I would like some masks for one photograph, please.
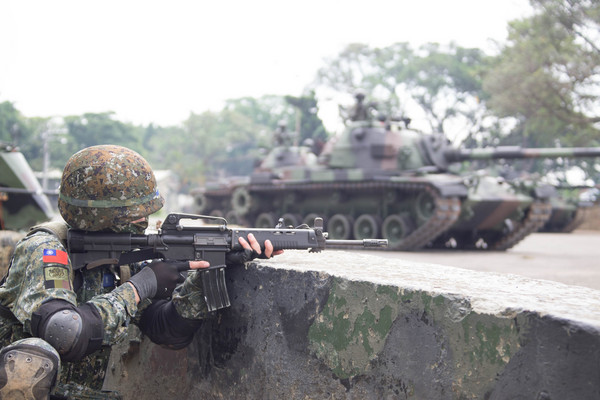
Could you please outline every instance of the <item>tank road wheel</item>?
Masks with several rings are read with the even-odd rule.
[[[232,208],[239,216],[243,216],[247,214],[250,210],[252,206],[252,198],[250,194],[247,189],[242,187],[238,187],[233,191],[231,199],[231,204]]]
[[[225,215],[221,210],[217,209],[213,209],[212,211],[206,214],[203,214],[203,215],[211,217],[215,217],[224,218],[224,214]],[[216,223],[214,219],[210,219],[206,218],[208,219],[203,219],[203,222],[210,224],[214,224]]]
[[[224,217],[224,214],[221,210],[217,209],[213,209],[208,215],[208,216],[219,217]]]
[[[284,226],[286,227],[290,226],[294,228],[298,227],[300,224],[300,220],[302,219],[298,215],[290,213],[286,213],[281,216],[282,217],[284,221]]]
[[[355,239],[359,239],[376,238],[379,233],[380,224],[380,220],[375,216],[368,214],[363,214],[357,218],[353,226],[353,233]]]
[[[196,213],[198,214],[202,214],[208,210],[209,206],[209,201],[207,197],[203,194],[199,194],[195,196],[194,200],[197,207],[196,208]]]
[[[411,231],[409,222],[407,221],[406,217],[399,215],[390,215],[384,219],[382,226],[382,234],[383,238],[388,239],[388,246],[390,249],[394,249],[398,247],[401,243],[403,238],[407,236]]]
[[[238,215],[235,211],[231,210],[225,214],[225,220],[226,218],[228,224],[235,225],[241,225],[241,226],[245,225],[244,220],[243,218]]]
[[[274,215],[270,213],[263,213],[259,214],[255,221],[255,227],[258,228],[274,228],[276,225],[276,219]]]
[[[351,217],[341,214],[335,214],[328,220],[327,225],[327,230],[330,239],[345,240],[350,238],[352,234],[352,229],[353,225]]]
[[[315,218],[321,217],[318,214],[314,213],[308,213],[310,214],[306,215],[302,221],[302,223],[307,225],[310,227],[314,227],[314,224]]]
[[[430,219],[433,215],[435,211],[435,203],[433,199],[427,192],[422,192],[417,195],[415,202],[415,211],[419,221],[426,221]]]

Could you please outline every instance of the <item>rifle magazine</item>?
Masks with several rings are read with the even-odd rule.
[[[228,294],[225,278],[225,266],[217,268],[212,268],[202,271],[201,274],[204,295],[208,309],[210,312],[230,306],[230,300]]]

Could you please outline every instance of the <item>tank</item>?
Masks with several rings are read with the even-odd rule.
[[[273,227],[281,217],[285,224],[294,226],[312,221],[315,216],[323,217],[330,237],[337,239],[359,239],[378,236],[388,239],[390,250],[414,250],[427,247],[498,250],[506,250],[543,226],[551,216],[550,198],[556,193],[552,186],[511,182],[481,171],[467,175],[454,172],[452,167],[465,161],[552,157],[600,157],[600,148],[558,148],[532,149],[513,147],[470,149],[454,148],[444,136],[425,134],[409,129],[407,120],[393,120],[356,120],[348,122],[344,132],[327,143],[316,164],[292,162],[307,150],[300,147],[275,148],[262,164],[248,177],[210,184],[195,193],[199,213],[222,215],[240,224],[261,227]]]
[[[16,244],[24,235],[25,230],[37,223],[49,220],[53,217],[53,210],[47,196],[43,193],[42,188],[22,153],[11,145],[0,143],[0,277],[4,275]]]
[[[585,198],[582,193],[591,187],[571,187],[559,186],[557,189],[557,194],[550,199],[551,209],[551,215],[545,225],[538,231],[544,233],[570,233],[582,225],[589,216],[595,201]]]

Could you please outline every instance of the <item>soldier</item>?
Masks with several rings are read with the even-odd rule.
[[[355,94],[356,103],[348,110],[340,106],[340,114],[345,120],[356,121],[370,121],[373,117],[372,113],[376,108],[377,104],[373,102],[364,103],[366,96],[363,90],[358,90]]]
[[[65,244],[66,232],[69,226],[80,230],[143,233],[147,225],[147,217],[161,208],[164,202],[157,189],[155,177],[148,163],[138,154],[121,146],[103,145],[82,150],[71,157],[63,172],[58,202],[59,210],[66,223],[48,224],[35,228],[17,245],[8,274],[0,288],[0,342],[3,348],[0,352],[0,399],[97,398],[120,398],[118,393],[101,391],[111,347],[126,336],[129,323],[133,322],[155,343],[178,349],[187,346],[208,312],[202,290],[200,274],[194,270],[209,267],[206,261],[175,262],[153,261],[144,266],[132,266],[133,277],[117,286],[118,277],[109,266],[73,270]],[[248,261],[260,254],[260,245],[253,236],[239,240],[245,251],[235,254],[239,260]],[[282,251],[273,252],[272,244],[266,240],[264,256],[270,257]],[[179,270],[193,269],[184,280]]]
[[[293,144],[292,135],[287,129],[287,122],[284,120],[279,120],[277,128],[274,133],[274,137],[276,146],[283,146],[288,147]]]

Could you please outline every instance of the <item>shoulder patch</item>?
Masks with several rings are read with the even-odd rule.
[[[66,252],[61,250],[51,249],[44,249],[43,254],[43,263],[53,263],[65,265],[68,265],[68,256]]]
[[[69,275],[69,271],[67,268],[59,266],[44,266],[44,275],[45,287],[46,289],[55,288],[60,288],[65,289],[72,290],[72,287]]]

